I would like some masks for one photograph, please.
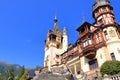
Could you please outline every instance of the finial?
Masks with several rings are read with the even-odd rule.
[[[57,21],[57,16],[54,17],[54,22],[57,23],[58,19]]]

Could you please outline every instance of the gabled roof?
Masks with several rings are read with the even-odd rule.
[[[86,25],[90,26],[92,25],[88,22],[86,21],[84,22],[76,29],[79,33],[79,30],[85,26]]]

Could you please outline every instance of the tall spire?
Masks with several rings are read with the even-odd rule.
[[[54,19],[54,26],[57,25],[58,19],[57,21],[57,16],[55,16]]]
[[[54,18],[54,26],[53,31],[55,35],[58,31],[60,31],[59,27],[58,26],[58,21],[56,15]]]

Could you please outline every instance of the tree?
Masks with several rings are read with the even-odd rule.
[[[40,70],[41,68],[38,64],[35,69],[36,70]]]
[[[17,77],[16,76],[16,80],[20,80],[20,79],[23,75],[25,73],[25,69],[23,65],[20,69],[20,71]]]
[[[20,79],[21,80],[27,80],[28,76],[28,72],[25,72]]]
[[[12,68],[14,67],[10,68],[9,73],[9,78],[11,78],[11,80],[15,79],[14,78],[14,68]]]
[[[101,67],[100,71],[103,77],[104,74],[111,75],[117,74],[120,73],[120,61],[113,60],[111,61],[107,61],[104,63],[103,64]]]

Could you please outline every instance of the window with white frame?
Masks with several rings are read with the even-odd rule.
[[[96,36],[96,43],[98,43],[102,42],[101,33],[97,33]]]
[[[107,31],[104,31],[105,37],[107,41],[109,39]]]

